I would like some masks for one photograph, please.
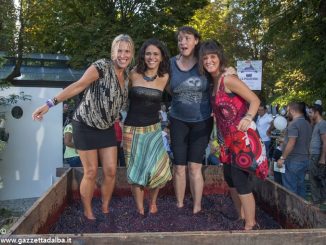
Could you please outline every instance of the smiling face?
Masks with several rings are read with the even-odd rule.
[[[160,49],[154,45],[149,45],[145,50],[144,58],[147,69],[158,69],[161,61],[162,61],[162,55]]]
[[[118,69],[126,69],[130,63],[133,55],[131,46],[128,42],[122,41],[120,41],[116,46],[114,51],[114,55],[113,60],[115,64]]]
[[[202,60],[204,69],[209,73],[212,75],[219,73],[220,65],[220,60],[217,54],[208,54],[204,55]]]
[[[180,32],[178,35],[178,45],[179,51],[182,56],[188,57],[194,54],[195,48],[199,41],[193,34],[186,33],[184,32]]]

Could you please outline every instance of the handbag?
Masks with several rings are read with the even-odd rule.
[[[231,160],[231,155],[227,147],[226,148],[224,144],[220,145],[220,152],[219,159],[221,163],[226,164],[230,164]]]
[[[249,128],[246,132],[237,131],[228,137],[225,141],[228,148],[231,153],[231,161],[230,161],[233,165],[246,171],[254,173],[258,178],[265,179],[268,174],[268,159],[267,159],[265,146],[260,138],[258,133],[256,130],[256,126],[254,122],[252,122]]]

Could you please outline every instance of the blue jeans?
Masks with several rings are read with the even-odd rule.
[[[82,167],[81,161],[79,156],[75,156],[77,157],[66,158],[64,159],[65,163],[70,165],[70,167]]]
[[[306,197],[305,182],[304,183],[305,178],[305,174],[308,169],[309,161],[309,160],[300,161],[296,161],[286,160],[285,163],[285,172],[282,176],[282,178],[283,186],[289,190],[304,198]]]
[[[208,159],[208,164],[211,165],[219,165],[220,163],[219,158],[214,155],[215,154],[211,154],[209,155],[207,161]]]
[[[271,141],[263,141],[264,144],[266,149],[266,155],[269,160],[270,157],[269,151],[270,149],[270,145]]]

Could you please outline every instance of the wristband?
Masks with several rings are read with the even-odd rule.
[[[282,160],[287,160],[282,156],[279,158]]]
[[[51,99],[49,99],[46,101],[46,105],[50,108],[54,106],[55,105]]]

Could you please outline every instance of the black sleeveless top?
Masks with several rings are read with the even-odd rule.
[[[135,86],[130,89],[129,94],[129,109],[124,124],[128,126],[142,127],[152,125],[157,123],[160,121],[159,116],[160,105],[162,98],[162,91],[157,89]]]

